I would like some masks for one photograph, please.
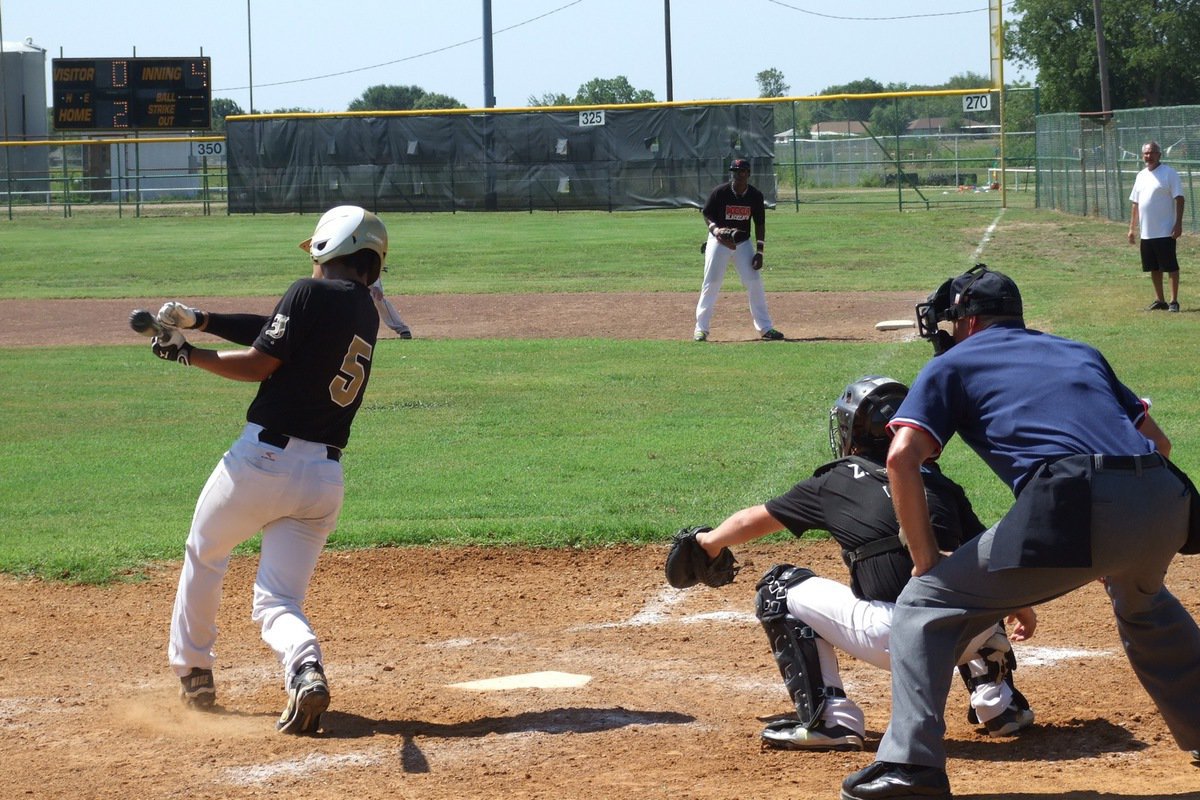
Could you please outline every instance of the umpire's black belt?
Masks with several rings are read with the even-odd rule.
[[[259,432],[257,437],[260,442],[285,450],[291,438],[292,437],[264,429]],[[331,460],[340,461],[342,453],[340,449],[326,444],[327,457]]]
[[[1158,468],[1164,466],[1164,461],[1159,452],[1139,455],[1092,455],[1093,464],[1096,471],[1132,471],[1140,474],[1144,470]]]

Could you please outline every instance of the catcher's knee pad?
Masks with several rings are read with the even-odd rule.
[[[1025,697],[1015,688],[1012,673],[1017,667],[1016,657],[1002,623],[998,623],[996,630],[977,651],[976,655],[986,668],[986,672],[980,675],[973,675],[969,663],[959,665],[958,670],[967,690],[971,692],[986,684],[1005,682],[1013,692],[1013,701],[1020,709],[1029,709],[1029,704]],[[968,713],[968,720],[973,723],[979,723],[973,708]]]
[[[816,641],[817,635],[810,626],[788,613],[786,596],[789,589],[816,575],[812,570],[781,563],[770,569],[756,585],[756,615],[762,624],[789,695],[795,706],[801,725],[808,729],[819,719],[827,697],[845,697],[844,692],[837,687],[824,687]]]

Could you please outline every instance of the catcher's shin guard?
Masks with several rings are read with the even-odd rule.
[[[762,624],[789,695],[794,704],[802,727],[811,728],[820,718],[827,696],[844,696],[844,692],[836,687],[825,687],[823,683],[815,633],[808,625],[788,613],[786,597],[788,589],[816,575],[811,570],[781,563],[771,568],[756,585],[756,615]]]

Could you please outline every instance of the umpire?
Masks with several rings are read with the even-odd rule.
[[[892,716],[874,763],[844,779],[842,800],[909,797],[951,797],[945,764],[943,712],[954,661],[968,639],[1013,610],[1046,602],[1101,578],[1110,598],[1120,637],[1132,667],[1183,750],[1200,748],[1200,627],[1164,585],[1166,569],[1189,535],[1190,483],[1166,460],[1171,443],[1148,413],[1148,405],[1119,381],[1103,356],[1091,346],[1025,328],[1020,292],[1011,278],[980,265],[945,283],[916,308],[921,335],[934,341],[935,357],[925,365],[890,425],[895,435],[886,460],[894,505],[913,558],[915,575],[898,598],[892,629]],[[921,463],[936,457],[956,432],[1014,492],[1017,502],[995,526],[943,558],[934,540],[920,472]],[[940,321],[950,322],[952,333],[936,329]]]

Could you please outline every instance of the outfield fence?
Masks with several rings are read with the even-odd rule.
[[[1157,141],[1163,150],[1163,162],[1180,172],[1185,194],[1185,231],[1200,232],[1200,217],[1197,206],[1200,177],[1200,105],[1113,111],[1108,114],[1060,114],[1042,115],[1037,118],[1037,206],[1079,215],[1097,216],[1116,221],[1128,221],[1130,213],[1129,195],[1135,178],[1142,167],[1141,148],[1148,141]]]

